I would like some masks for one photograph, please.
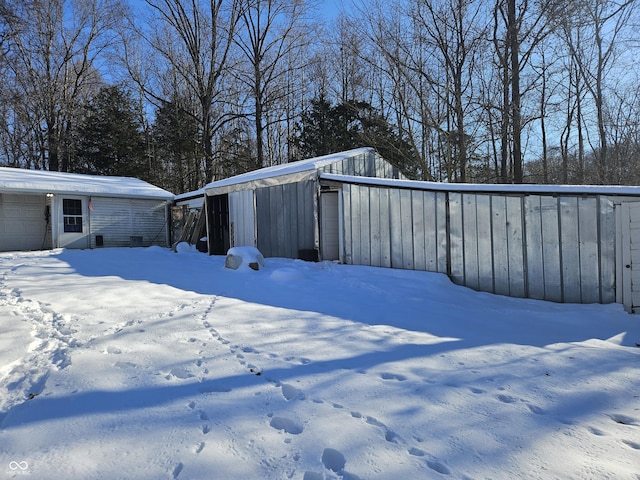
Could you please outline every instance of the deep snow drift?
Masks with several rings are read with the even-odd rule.
[[[269,258],[261,271],[224,269],[224,258],[150,248],[0,254],[0,477],[51,479],[319,479],[542,478],[640,478],[640,347],[640,316],[626,315],[620,305],[563,305],[488,295],[452,285],[444,275]]]

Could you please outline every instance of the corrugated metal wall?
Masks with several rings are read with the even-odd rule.
[[[405,178],[399,170],[372,150],[362,154],[353,156],[320,168],[321,173],[328,173],[355,176],[396,179],[403,179]]]
[[[300,250],[313,250],[318,248],[318,229],[315,181],[310,180],[291,183],[256,189],[257,243],[257,247],[265,257],[275,257],[298,258]]]
[[[229,193],[229,201],[230,242],[231,246],[256,246],[255,212],[254,195],[254,190],[243,190]]]
[[[608,303],[615,301],[615,220],[613,199],[605,196],[574,196],[568,195],[463,193],[344,184],[343,191],[345,263],[380,266],[448,273],[454,282],[477,290],[519,297],[525,297],[562,302],[591,303],[595,302]]]
[[[96,248],[96,235],[103,235],[104,247],[152,246],[151,245],[167,246],[167,208],[166,201],[120,198],[93,197],[91,204],[92,209],[89,213],[91,248]],[[140,243],[137,238],[131,237],[142,237]]]

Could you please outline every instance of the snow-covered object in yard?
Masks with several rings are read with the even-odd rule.
[[[233,247],[228,250],[225,262],[225,267],[231,269],[236,270],[240,268],[258,270],[264,266],[264,258],[260,251],[256,247],[250,246],[241,246],[237,247]]]

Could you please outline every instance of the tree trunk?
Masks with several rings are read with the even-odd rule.
[[[516,0],[508,0],[508,30],[511,66],[511,106],[512,120],[513,154],[513,183],[523,183],[522,153],[521,150],[521,109],[520,86],[519,49],[518,27],[516,15]]]

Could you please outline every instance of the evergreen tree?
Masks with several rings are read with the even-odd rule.
[[[183,106],[186,102],[176,99],[171,102],[164,104],[156,110],[155,121],[153,127],[153,140],[155,147],[155,153],[162,170],[162,174],[160,183],[165,189],[177,193],[182,193],[200,188],[204,174],[197,122],[195,116],[187,114],[187,109]]]
[[[297,136],[293,142],[297,150],[298,159],[313,157],[366,146],[376,148],[384,158],[397,167],[409,178],[421,178],[422,174],[420,158],[418,154],[408,141],[398,134],[385,118],[372,106],[366,102],[355,102],[343,103],[333,106],[321,95],[320,98],[312,100],[310,110],[303,113]]]
[[[104,175],[129,176],[145,179],[149,178],[149,169],[146,160],[146,151],[141,112],[127,91],[117,86],[102,87],[99,92],[86,106],[86,115],[78,133],[77,153],[76,157],[78,164],[76,171],[93,174]]]

